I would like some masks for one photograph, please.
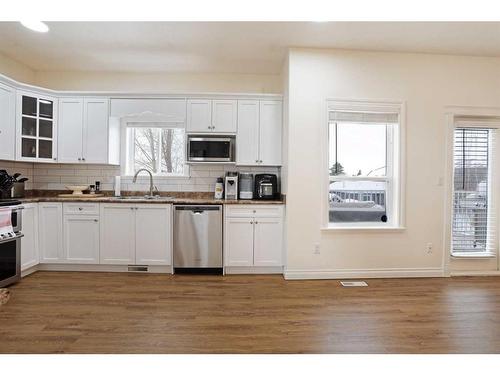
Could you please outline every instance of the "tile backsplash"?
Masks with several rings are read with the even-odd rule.
[[[0,161],[0,169],[5,169],[11,174],[17,172],[30,179],[26,186],[27,189],[48,190],[64,190],[66,185],[73,184],[94,184],[96,180],[101,182],[102,190],[114,190],[114,176],[120,175],[120,167],[107,165],[58,164],[27,163]],[[190,167],[190,177],[171,178],[167,177],[155,177],[154,182],[160,191],[167,191],[171,192],[180,191],[208,192],[214,190],[216,178],[224,176],[227,171],[235,171],[253,173],[275,173],[280,179],[280,167],[238,167],[231,165],[195,165]],[[145,174],[141,174],[136,184],[132,183],[132,177],[122,177],[121,189],[125,191],[147,191],[149,187],[149,177]]]

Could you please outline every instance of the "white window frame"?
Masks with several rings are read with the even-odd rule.
[[[446,121],[447,127],[445,189],[445,228],[443,242],[445,247],[443,263],[445,272],[445,275],[450,275],[450,260],[453,259],[464,264],[461,268],[468,269],[467,262],[474,262],[474,258],[478,259],[485,258],[497,258],[500,247],[498,243],[498,239],[500,227],[500,220],[497,219],[496,226],[496,247],[495,252],[487,252],[469,253],[453,252],[453,245],[452,241],[453,231],[453,197],[454,189],[453,185],[454,179],[454,155],[453,151],[454,143],[454,132],[456,128],[466,127],[469,128],[488,128],[497,130],[495,153],[492,157],[492,165],[497,167],[490,168],[491,178],[489,195],[491,208],[498,213],[500,208],[498,204],[499,199],[498,194],[492,194],[500,184],[500,172],[498,172],[498,165],[500,165],[500,108],[470,107],[449,106],[446,110]],[[463,117],[470,117],[471,121],[466,124],[456,120]],[[489,264],[479,268],[478,272],[487,271]],[[471,264],[470,269],[477,269],[477,263]],[[496,261],[496,267],[500,268],[500,258]]]
[[[187,136],[185,122],[174,121],[170,118],[160,114],[156,114],[149,112],[145,112],[140,114],[127,116],[121,118],[120,134],[120,158],[121,176],[131,179],[134,175],[133,170],[129,165],[133,159],[134,155],[134,142],[130,141],[134,138],[134,131],[130,132],[130,128],[155,128],[162,129],[173,128],[184,129],[185,133],[184,146],[184,152],[186,152],[186,148]],[[183,174],[152,174],[157,179],[186,179],[190,178],[190,170],[189,166],[185,161]],[[140,175],[138,179],[146,179],[147,176]],[[161,152],[160,146],[157,152]],[[133,136],[129,137],[130,133]]]
[[[322,208],[322,230],[360,230],[379,231],[393,230],[397,231],[404,230],[405,218],[404,212],[405,158],[405,103],[401,101],[383,101],[327,99],[326,108],[326,118],[323,135],[323,166],[324,182],[322,186],[323,203]],[[400,122],[388,128],[387,163],[386,176],[379,177],[347,176],[329,176],[329,130],[330,126],[329,113],[333,111],[345,112],[388,113],[398,113]],[[329,223],[329,186],[332,179],[337,181],[346,180],[359,180],[386,181],[386,210],[390,220],[386,223],[361,222],[345,223]]]

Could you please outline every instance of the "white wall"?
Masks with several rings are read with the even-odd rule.
[[[233,74],[196,74],[174,73],[154,73],[150,74],[130,73],[98,72],[58,72],[37,71],[36,76],[36,85],[57,90],[78,90],[156,92],[224,92],[247,93],[282,93],[281,77],[277,75]]]
[[[444,107],[448,105],[490,106],[500,107],[500,58],[492,58],[393,53],[363,52],[338,50],[291,49],[289,56],[289,119],[287,185],[287,218],[288,266],[287,277],[326,277],[362,274],[375,276],[400,271],[399,275],[429,275],[439,273],[443,263],[444,199],[444,188],[438,185],[438,178],[444,176],[445,158],[445,125]],[[407,117],[406,158],[406,230],[394,233],[370,232],[328,232],[320,230],[322,205],[321,184],[323,180],[321,141],[321,127],[325,126],[325,102],[327,98],[382,100],[406,100]],[[433,254],[427,254],[425,247],[429,242],[434,244]],[[313,254],[314,243],[320,243],[320,254]]]

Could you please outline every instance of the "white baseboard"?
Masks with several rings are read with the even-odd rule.
[[[495,270],[485,271],[475,270],[477,271],[451,271],[450,274],[451,277],[468,276],[500,276],[500,272],[499,270]]]
[[[335,270],[285,270],[284,275],[285,279],[289,280],[310,279],[337,279],[372,278],[404,278],[427,277],[445,277],[444,270],[441,268],[396,268],[394,269],[357,269]]]
[[[128,271],[128,265],[113,265],[91,264],[40,264],[33,267],[28,270],[22,272],[22,277],[26,276],[31,273],[38,271],[56,271],[83,272],[121,272],[144,273],[161,273],[172,274],[172,266],[148,266],[148,272],[138,272]],[[34,269],[32,272],[24,274],[24,272],[30,271]]]
[[[225,274],[283,274],[283,267],[225,267],[224,270]]]

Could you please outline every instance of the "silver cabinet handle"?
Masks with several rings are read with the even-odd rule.
[[[81,161],[81,158],[78,158],[78,161]]]
[[[253,224],[253,221],[250,221],[250,224]]]
[[[56,159],[58,158],[53,158],[54,161],[58,160]]]
[[[85,161],[87,159],[83,158],[82,157],[82,161]]]
[[[79,207],[78,210],[81,211],[84,209],[81,207]]]
[[[94,222],[98,222],[98,219],[94,219]]]

